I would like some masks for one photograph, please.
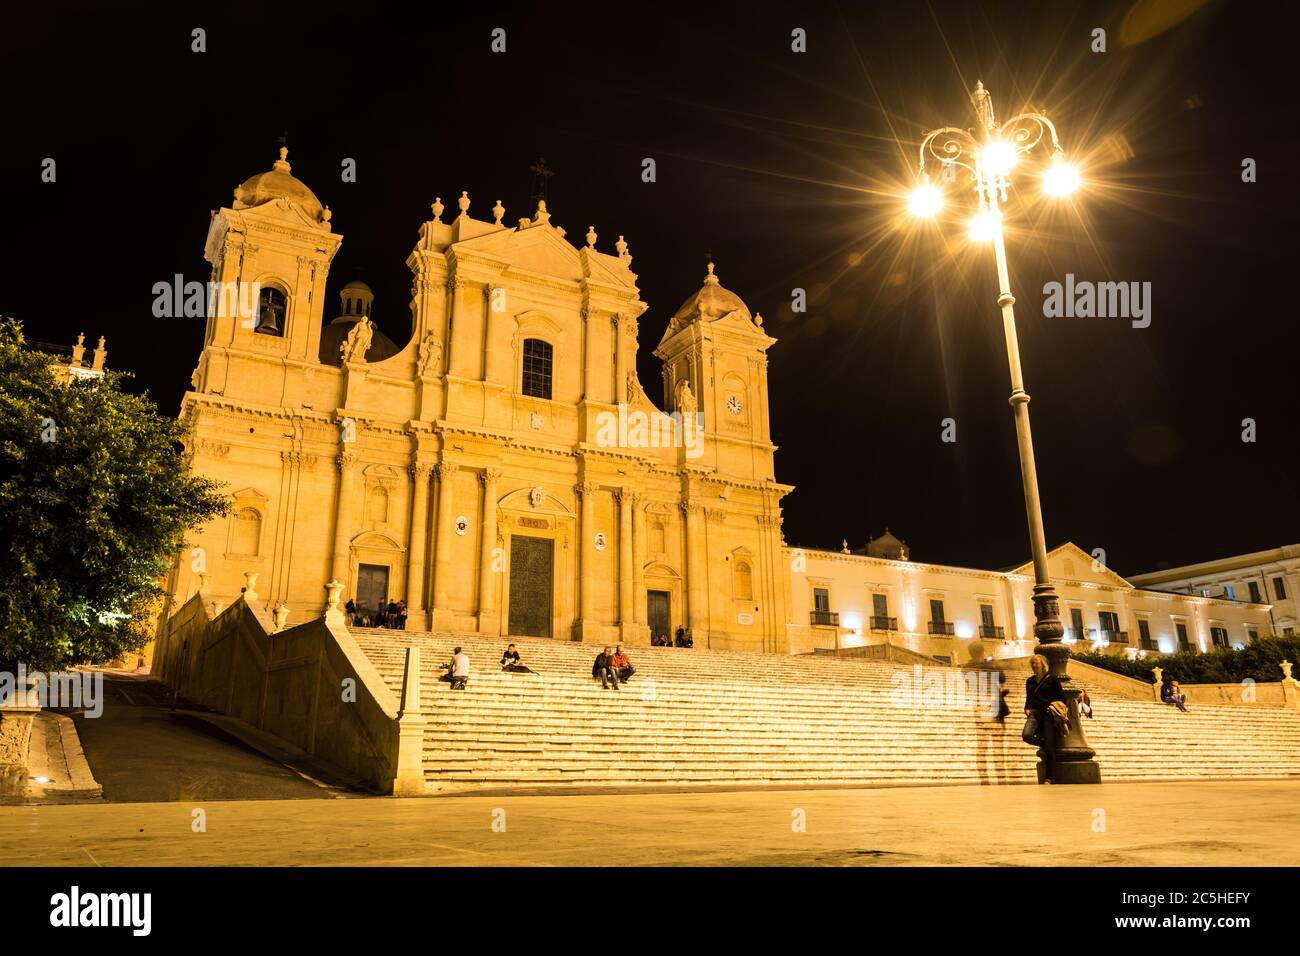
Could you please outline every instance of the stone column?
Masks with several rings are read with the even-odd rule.
[[[342,582],[345,590],[350,579],[348,542],[351,528],[350,507],[354,495],[355,477],[355,468],[358,458],[355,453],[343,452],[337,456],[336,461],[340,473],[336,503],[336,515],[331,580]]]
[[[592,401],[597,400],[597,384],[600,364],[597,359],[597,351],[595,347],[599,340],[599,336],[595,334],[595,327],[598,320],[597,310],[589,307],[583,309],[583,320],[585,351],[584,362],[584,381],[583,396],[586,401]]]
[[[686,501],[680,505],[686,523],[688,591],[688,623],[693,637],[698,641],[707,631],[707,609],[705,605],[707,580],[703,539],[705,516],[703,507],[695,501]]]
[[[481,472],[479,477],[483,487],[483,499],[481,529],[481,556],[479,572],[479,630],[499,633],[499,627],[492,628],[492,619],[496,613],[496,574],[493,569],[494,557],[497,535],[497,504],[496,483],[502,474],[499,469],[488,468]]]
[[[644,568],[647,550],[645,502],[644,495],[634,494],[633,500],[633,618],[636,624],[647,624],[647,616],[645,612],[646,590],[644,576]]]
[[[413,482],[406,588],[406,600],[409,618],[416,620],[422,618],[426,610],[424,599],[424,572],[428,533],[428,501],[429,477],[432,469],[428,464],[416,462],[408,469]]]
[[[626,400],[627,351],[625,339],[623,332],[623,324],[621,316],[616,314],[611,317],[612,334],[614,339],[615,365],[614,393],[611,400],[615,405]]]
[[[594,524],[594,498],[597,486],[591,482],[583,482],[574,489],[581,499],[581,517],[578,546],[580,566],[581,619],[586,627],[594,622],[594,555],[593,540],[595,531]]]
[[[620,504],[619,557],[619,623],[625,628],[634,623],[635,617],[633,605],[633,544],[632,540],[633,506],[634,497],[630,488],[620,488],[615,493]]]
[[[452,534],[453,510],[451,490],[452,477],[459,466],[444,462],[436,466],[438,481],[438,492],[436,524],[434,590],[433,609],[435,613],[449,611],[449,597],[451,568],[450,553]]]
[[[466,377],[466,369],[468,345],[464,340],[462,326],[463,305],[465,280],[458,278],[451,278],[446,285],[450,295],[446,349],[449,353],[446,359],[447,374],[460,377]]]
[[[494,338],[498,330],[496,316],[500,314],[494,311],[494,298],[507,296],[504,287],[487,284],[484,289],[485,303],[483,336],[485,353],[484,358],[484,380],[505,386],[509,384],[509,366],[506,364],[510,356],[508,349],[495,347]]]

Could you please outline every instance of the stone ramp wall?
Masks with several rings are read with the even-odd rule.
[[[243,721],[368,782],[375,790],[391,794],[415,783],[423,790],[423,766],[405,766],[400,756],[399,702],[342,622],[323,617],[277,632],[268,614],[240,599],[214,617],[211,606],[197,594],[173,615],[161,632],[155,656],[155,674],[180,697],[209,709]]]

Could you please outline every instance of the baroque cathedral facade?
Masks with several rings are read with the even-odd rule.
[[[541,202],[533,215],[508,225],[499,201],[488,219],[472,218],[464,192],[454,216],[437,200],[406,261],[412,275],[409,340],[394,344],[370,320],[374,298],[362,282],[344,286],[338,316],[326,316],[328,270],[344,238],[330,227],[331,212],[292,172],[284,149],[272,168],[243,182],[230,205],[213,213],[205,250],[213,288],[203,350],[180,412],[192,429],[188,452],[193,471],[225,482],[233,508],[197,533],[172,570],[170,612],[198,592],[224,606],[246,590],[294,624],[322,614],[329,582],[341,582],[345,601],[406,600],[409,629],[636,644],[684,626],[698,647],[788,653],[789,588],[781,532],[781,499],[793,489],[776,481],[768,412],[767,351],[774,343],[757,316],[712,273],[673,315],[653,354],[662,362],[666,408],[655,407],[637,377],[640,319],[645,312],[624,238],[601,252],[593,229],[575,246]],[[255,308],[219,290],[256,288]]]

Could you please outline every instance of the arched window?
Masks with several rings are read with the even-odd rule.
[[[255,332],[275,336],[284,336],[287,310],[287,298],[284,292],[276,288],[267,286],[260,289],[257,311],[255,318]]]
[[[257,556],[260,552],[261,516],[254,508],[243,508],[235,514],[232,535],[232,553],[247,556]]]
[[[540,339],[526,339],[523,344],[522,393],[527,396],[550,400],[552,396],[552,380],[553,348],[550,343]]]
[[[740,561],[736,564],[735,573],[735,598],[741,600],[752,600],[752,574],[750,564],[745,561]]]

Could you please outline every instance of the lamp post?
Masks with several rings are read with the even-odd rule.
[[[919,182],[908,205],[914,215],[930,217],[943,207],[942,191],[930,181],[926,168],[927,159],[939,162],[941,182],[956,182],[958,170],[965,170],[973,180],[978,213],[971,223],[971,237],[993,243],[999,286],[998,304],[1002,314],[1011,380],[1010,404],[1013,408],[1035,578],[1033,599],[1038,650],[1049,662],[1049,673],[1061,681],[1070,715],[1070,730],[1063,739],[1056,741],[1053,778],[1056,783],[1100,783],[1100,773],[1082,729],[1078,707],[1079,690],[1071,686],[1068,670],[1069,649],[1062,641],[1064,630],[1059,615],[1059,600],[1050,579],[1028,409],[1030,398],[1024,386],[1002,226],[1001,204],[1007,202],[1011,171],[1022,156],[1048,139],[1054,155],[1042,181],[1045,191],[1052,196],[1066,196],[1080,184],[1076,169],[1065,162],[1054,125],[1046,116],[1033,111],[1022,112],[1002,124],[996,123],[990,93],[979,83],[970,98],[979,124],[974,131],[949,126],[926,134],[920,148]],[[1046,766],[1039,762],[1040,780]]]

